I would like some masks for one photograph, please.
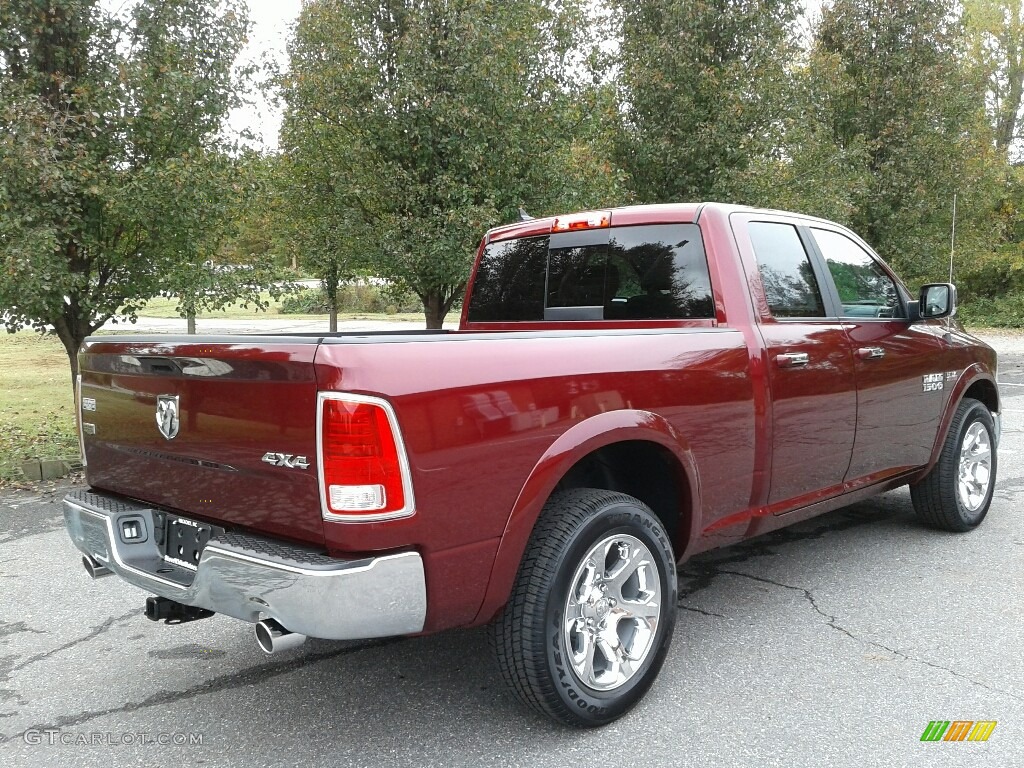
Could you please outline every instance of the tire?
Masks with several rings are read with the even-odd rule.
[[[602,490],[576,489],[556,493],[549,499],[532,534],[507,605],[491,625],[490,638],[503,679],[525,705],[564,724],[581,728],[608,724],[629,711],[646,693],[664,662],[671,641],[677,610],[677,586],[674,553],[665,529],[647,506],[631,496]]]
[[[911,487],[912,502],[918,516],[931,527],[952,532],[965,532],[976,528],[986,516],[992,499],[996,479],[997,457],[993,417],[984,403],[965,397],[958,406],[937,463],[921,481]]]

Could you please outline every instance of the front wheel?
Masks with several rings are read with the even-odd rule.
[[[984,403],[965,397],[958,406],[937,463],[921,481],[911,487],[912,502],[919,517],[934,528],[956,532],[966,532],[978,526],[987,514],[993,495],[996,476],[997,458],[993,417]]]
[[[662,666],[671,640],[676,615],[677,589],[674,554],[664,527],[648,507],[632,496],[600,490],[576,489],[554,494],[545,507],[530,540],[508,604],[491,626],[491,640],[504,680],[526,705],[563,723],[583,728],[604,725],[623,715],[643,697]]]

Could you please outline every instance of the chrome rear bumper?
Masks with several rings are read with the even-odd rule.
[[[204,547],[195,571],[162,559],[155,539],[153,509],[137,502],[87,491],[74,491],[64,498],[65,523],[72,540],[81,551],[124,580],[151,593],[253,623],[269,617],[293,632],[326,639],[358,639],[410,634],[422,631],[426,613],[426,592],[422,559],[416,551],[356,560],[340,560],[281,541],[235,533],[218,534]],[[141,522],[145,539],[126,542],[121,533],[124,525]]]

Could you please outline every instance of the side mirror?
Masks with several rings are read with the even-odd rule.
[[[952,316],[956,313],[957,294],[955,286],[949,283],[935,283],[922,286],[918,302],[910,302],[910,316],[911,320],[923,319],[921,320],[937,319]]]

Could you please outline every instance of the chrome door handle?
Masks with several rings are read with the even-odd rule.
[[[806,366],[809,362],[809,353],[785,353],[777,355],[776,360],[779,367],[793,367]]]
[[[865,360],[879,359],[885,357],[885,349],[880,347],[862,347],[857,350],[857,354],[860,359]]]

